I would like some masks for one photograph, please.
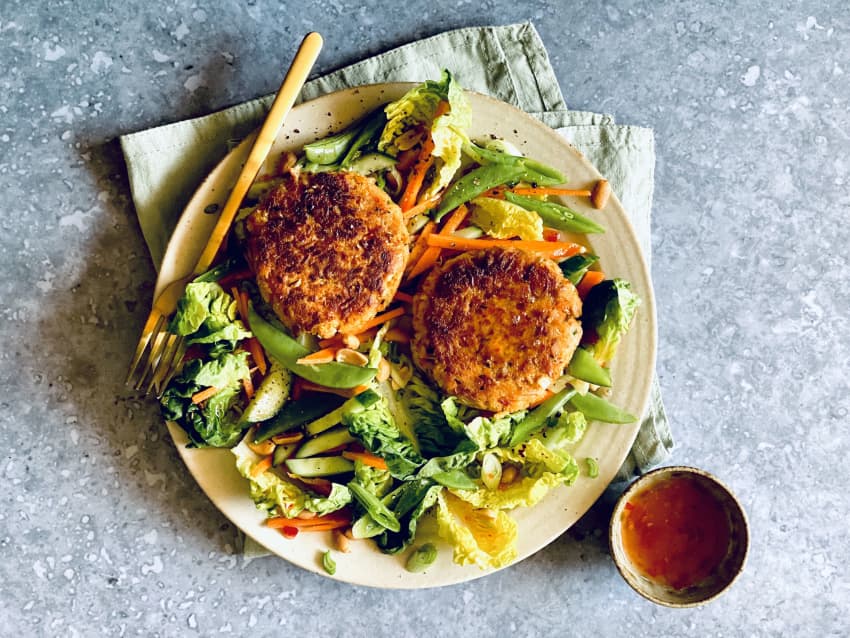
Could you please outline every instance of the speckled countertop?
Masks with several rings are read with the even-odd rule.
[[[850,357],[850,223],[850,14],[842,3],[568,2],[430,2],[427,7],[369,0],[352,9],[343,3],[215,2],[4,2],[0,14],[0,284],[2,489],[0,515],[0,635],[276,635],[293,630],[302,635],[437,636],[680,635],[846,635],[850,633],[846,488]],[[149,301],[154,274],[137,227],[116,135],[192,116],[275,90],[281,66],[305,31],[319,30],[328,42],[316,71],[328,71],[366,55],[452,27],[535,21],[570,107],[612,113],[621,121],[655,128],[658,158],[653,237],[653,270],[660,326],[659,374],[679,445],[671,461],[712,470],[737,491],[751,518],[752,546],[745,574],[724,597],[705,607],[681,612],[657,607],[636,596],[620,578],[608,556],[603,531],[611,504],[603,499],[573,530],[531,558],[491,577],[444,589],[401,593],[340,585],[273,558],[247,560],[238,554],[236,531],[205,498],[179,460],[152,401],[143,400],[120,385]]]

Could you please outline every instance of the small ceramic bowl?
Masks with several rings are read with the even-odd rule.
[[[691,607],[707,603],[725,592],[742,572],[748,551],[749,541],[748,525],[743,508],[731,491],[716,478],[707,472],[692,467],[675,466],[661,468],[645,474],[629,486],[616,503],[610,522],[609,539],[611,553],[618,570],[629,585],[640,594],[654,603],[676,608]],[[725,555],[711,574],[691,586],[678,589],[655,581],[641,573],[630,559],[623,546],[623,516],[627,503],[645,491],[666,481],[683,476],[694,481],[714,498],[728,518],[729,530],[729,544]]]

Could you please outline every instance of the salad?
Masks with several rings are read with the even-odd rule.
[[[250,497],[268,516],[266,523],[288,537],[310,532],[331,532],[329,539],[342,552],[354,541],[374,542],[383,553],[403,553],[410,571],[423,571],[444,548],[417,544],[417,530],[424,516],[435,515],[440,536],[458,563],[498,569],[516,558],[517,526],[510,511],[538,504],[551,489],[572,484],[582,472],[593,477],[598,470],[594,459],[576,459],[571,452],[591,422],[630,423],[637,419],[605,399],[612,382],[608,368],[641,303],[626,280],[605,278],[596,257],[580,242],[585,235],[605,231],[597,222],[565,206],[559,196],[586,197],[602,209],[609,191],[605,180],[575,190],[561,187],[567,176],[526,156],[502,139],[472,140],[466,135],[473,116],[464,92],[447,70],[438,81],[428,81],[338,133],[306,145],[298,154],[284,153],[271,173],[259,176],[239,211],[226,252],[214,268],[188,284],[169,329],[185,337],[188,348],[183,367],[160,397],[164,417],[184,428],[193,447],[232,448],[236,467],[250,485]],[[518,409],[499,410],[446,391],[446,384],[416,356],[415,308],[423,303],[423,282],[448,268],[461,256],[513,250],[553,266],[567,289],[580,298],[580,338],[557,378],[547,381],[529,402]],[[294,177],[326,174],[363,174],[401,210],[408,242],[400,282],[395,282],[390,301],[353,329],[321,336],[288,325],[259,279],[255,262],[245,256],[253,219]],[[329,572],[336,565],[329,553],[322,562]]]

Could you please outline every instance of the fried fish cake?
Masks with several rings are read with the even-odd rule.
[[[413,334],[411,345],[414,362],[444,391],[470,406],[496,412],[508,412],[526,408],[545,398],[548,386],[562,375],[581,339],[581,301],[575,289],[552,260],[519,250],[497,248],[464,253],[435,268],[423,281],[413,300]]]
[[[270,304],[284,325],[295,332],[305,331],[328,339],[338,332],[352,333],[389,304],[399,285],[407,259],[409,237],[401,210],[372,180],[355,173],[329,173],[290,175],[266,195],[245,221],[245,252],[263,298]]]

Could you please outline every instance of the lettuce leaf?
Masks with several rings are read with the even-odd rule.
[[[160,398],[164,419],[178,423],[189,435],[192,447],[230,447],[236,443],[247,425],[241,422],[239,415],[233,408],[239,398],[242,380],[251,375],[247,364],[247,352],[227,353],[205,362],[195,359],[186,364],[180,374],[174,378]],[[192,395],[208,387],[215,387],[219,391],[206,401],[199,404],[192,403]]]
[[[215,282],[202,281],[189,283],[178,303],[176,313],[169,324],[169,332],[187,337],[186,344],[205,344],[210,346],[212,356],[217,356],[224,352],[232,351],[239,341],[252,335],[236,317],[237,309],[237,302]]]
[[[424,460],[416,449],[415,445],[396,425],[385,398],[381,399],[362,411],[344,414],[342,421],[349,431],[363,443],[369,451],[382,457],[386,462],[392,476],[402,479],[412,476]]]
[[[505,200],[486,197],[478,197],[472,200],[471,223],[479,227],[492,237],[504,239],[519,237],[524,240],[543,240],[543,221],[537,213]]]
[[[432,182],[424,191],[423,197],[428,198],[432,197],[449,183],[461,164],[461,150],[466,137],[466,131],[471,124],[471,107],[462,89],[449,72],[445,69],[439,81],[427,81],[415,87],[399,99],[387,105],[384,110],[388,120],[378,144],[378,150],[394,156],[412,146],[417,138],[413,136],[417,127],[424,126],[430,130],[434,146],[433,155],[437,158],[435,176]],[[450,105],[449,112],[435,118],[438,104],[445,99]]]
[[[437,496],[437,518],[439,535],[453,547],[453,561],[459,565],[476,564],[483,569],[488,567],[499,568],[510,564],[516,557],[517,524],[510,515],[502,511],[479,508],[447,492],[439,492]]]
[[[236,458],[236,466],[241,475],[249,480],[250,494],[258,509],[264,510],[271,516],[285,516],[291,518],[306,510],[322,515],[338,510],[350,503],[352,499],[350,492],[346,486],[333,482],[330,495],[326,497],[306,492],[296,485],[280,477],[272,471],[266,471],[253,476],[251,472],[254,467],[262,458],[252,451],[244,439],[232,451]]]
[[[390,507],[401,525],[399,533],[385,530],[376,539],[378,545],[384,553],[395,554],[409,546],[415,536],[419,521],[424,513],[434,505],[443,488],[428,479],[416,478],[402,483],[390,497]]]

